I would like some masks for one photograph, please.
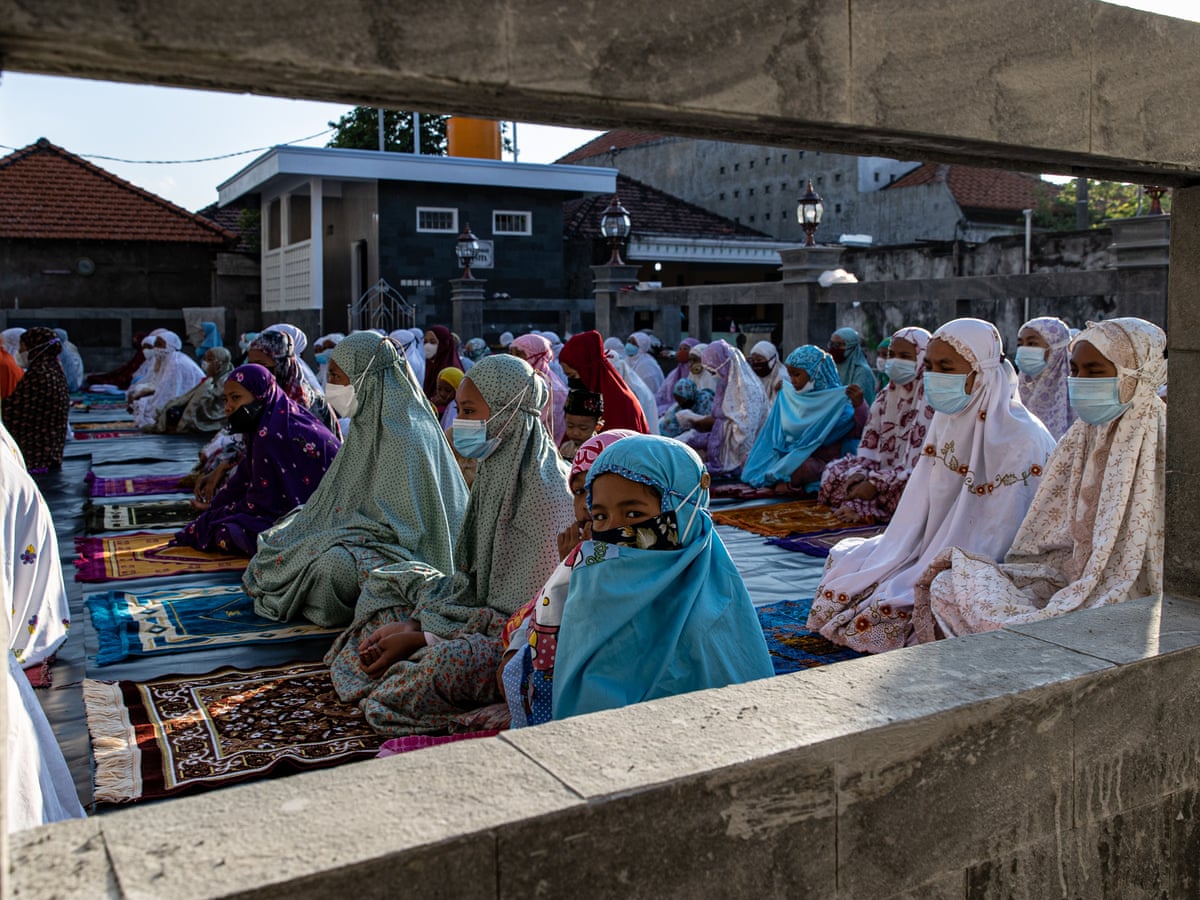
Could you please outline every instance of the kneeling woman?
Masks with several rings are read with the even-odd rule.
[[[558,635],[553,678],[553,717],[557,719],[772,676],[773,669],[760,625],[744,583],[715,530],[706,508],[709,476],[695,451],[670,438],[638,435],[614,443],[601,453],[586,476],[593,532],[574,562]]]
[[[243,435],[246,447],[244,456],[203,514],[176,535],[175,542],[205,550],[254,555],[259,533],[270,527],[278,518],[306,501],[319,485],[340,444],[333,434],[311,414],[282,393],[271,374],[262,366],[251,364],[233,370],[224,387],[230,429]]]
[[[1164,546],[1165,450],[1166,408],[1156,391],[1166,379],[1165,335],[1157,326],[1137,318],[1116,318],[1092,324],[1072,342],[1068,388],[1076,421],[1056,447],[1036,495],[1002,564],[958,547],[942,552],[917,587],[914,622],[918,639],[964,635],[1032,622],[1078,610],[1161,593]]]
[[[508,355],[487,357],[475,365],[459,386],[453,436],[458,452],[481,460],[454,551],[454,570],[446,574],[420,562],[399,563],[374,570],[364,584],[352,624],[326,656],[335,688],[343,700],[359,702],[369,723],[378,731],[393,735],[470,729],[471,711],[501,700],[495,675],[504,650],[501,631],[508,618],[537,592],[559,563],[557,536],[574,518],[565,467],[539,417],[550,396],[546,381],[524,361]]]

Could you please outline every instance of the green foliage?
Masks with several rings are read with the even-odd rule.
[[[377,108],[360,106],[353,109],[334,122],[327,123],[335,130],[326,147],[379,150]],[[414,152],[412,121],[412,113],[384,109],[384,149],[388,152]],[[446,129],[447,115],[422,113],[420,117],[421,154],[446,156],[448,148]],[[509,152],[513,150],[507,122],[503,122],[501,129],[503,149]]]
[[[259,255],[261,247],[261,213],[258,207],[246,207],[239,212],[237,223],[243,241],[248,245],[250,254]]]
[[[1138,185],[1088,179],[1088,207],[1090,228],[1102,227],[1106,220],[1149,214],[1151,200],[1148,194],[1143,194],[1139,208]],[[1061,185],[1044,184],[1039,187],[1034,210],[1033,222],[1036,227],[1054,231],[1070,231],[1076,229],[1076,207],[1078,180],[1073,180]],[[1170,212],[1170,195],[1166,194],[1161,201],[1164,214]]]

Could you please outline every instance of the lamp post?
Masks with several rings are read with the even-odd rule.
[[[463,267],[462,279],[471,279],[470,264],[477,256],[479,251],[479,243],[477,237],[472,233],[468,222],[464,226],[463,232],[459,236],[456,243],[455,252],[459,262]]]
[[[1161,204],[1161,199],[1170,189],[1163,186],[1153,185],[1149,185],[1144,188],[1146,193],[1150,196],[1151,202],[1149,213],[1151,215],[1163,215],[1163,210]]]
[[[814,233],[820,223],[824,209],[821,197],[814,191],[811,179],[808,179],[805,193],[798,202],[797,211],[797,218],[806,235],[805,247],[815,246]]]
[[[625,265],[620,256],[620,244],[631,234],[631,219],[627,210],[620,204],[618,196],[614,194],[608,206],[602,213],[600,227],[602,235],[612,243],[612,254],[607,265],[612,266],[621,266]]]

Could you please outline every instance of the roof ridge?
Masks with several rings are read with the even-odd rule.
[[[770,238],[770,235],[736,221],[690,201],[629,176],[621,174],[618,170],[617,177],[618,182],[623,179],[643,189],[669,199],[674,203],[704,215],[724,222],[733,228],[755,233],[765,238]],[[749,233],[743,236],[750,237]]]

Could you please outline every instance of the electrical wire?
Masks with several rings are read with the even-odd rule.
[[[328,128],[308,136],[277,144],[201,158],[178,160],[133,160],[98,154],[78,153],[74,155],[87,159],[138,165],[177,165],[203,163],[222,160],[266,151],[278,146],[289,146],[313,139],[332,132],[334,128]],[[0,144],[0,149],[16,151],[24,148],[19,148]]]

